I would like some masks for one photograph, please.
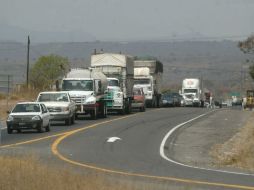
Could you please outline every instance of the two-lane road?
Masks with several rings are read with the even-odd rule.
[[[254,189],[254,176],[250,175],[245,175],[234,173],[228,173],[188,167],[176,164],[163,159],[160,154],[160,148],[162,141],[167,133],[176,126],[184,122],[200,116],[203,116],[192,122],[193,125],[198,119],[205,119],[211,114],[217,113],[207,113],[211,110],[192,108],[178,108],[176,109],[158,109],[141,114],[137,114],[117,121],[93,126],[89,129],[78,132],[71,135],[67,135],[58,142],[54,143],[53,150],[57,148],[56,154],[64,160],[83,167],[91,168],[112,173],[121,173],[124,175],[140,176],[157,179],[165,179],[186,182],[194,185],[201,184],[211,187],[222,188],[248,188],[244,186],[250,186],[250,189]],[[115,142],[108,142],[109,137],[115,137]],[[170,151],[166,154],[170,157]],[[168,145],[170,142],[166,142]],[[164,148],[167,148],[166,144]],[[207,115],[202,115],[206,113]]]
[[[28,133],[20,134],[6,135],[4,130],[2,133],[2,142],[4,145],[13,144],[18,142],[22,144],[24,149],[28,143],[27,149],[33,147],[33,139],[37,140],[36,147],[41,141],[40,149],[48,149],[51,145],[52,153],[60,159],[60,163],[64,161],[77,167],[86,169],[88,168],[112,174],[119,174],[122,176],[128,176],[139,177],[143,179],[168,181],[183,184],[187,186],[197,186],[208,189],[254,189],[254,175],[245,175],[238,173],[231,173],[187,166],[176,163],[170,161],[171,155],[170,148],[178,134],[185,131],[181,128],[172,132],[169,137],[165,138],[168,133],[177,126],[181,127],[185,121],[191,121],[184,126],[190,126],[202,120],[206,120],[212,115],[220,114],[224,110],[216,111],[212,111],[208,109],[192,108],[162,108],[160,109],[150,109],[146,112],[122,116],[110,116],[106,119],[101,119],[96,121],[88,120],[79,120],[73,127],[59,126],[53,126],[51,133],[35,134]],[[162,151],[169,160],[163,158]],[[49,140],[49,144],[44,142]],[[45,152],[41,150],[41,155]]]

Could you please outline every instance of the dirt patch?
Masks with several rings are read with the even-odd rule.
[[[228,166],[237,168],[242,169],[254,171],[254,156],[253,158],[254,152],[254,113],[252,113],[246,124],[241,128],[239,130],[234,136],[224,143],[222,144],[216,144],[212,149],[211,154],[214,158],[216,166],[217,165],[224,166]]]

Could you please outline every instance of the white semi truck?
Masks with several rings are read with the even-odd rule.
[[[115,78],[119,81],[119,86],[122,92],[122,106],[118,106],[121,104],[120,103],[119,101],[117,106],[112,104],[113,105],[108,104],[108,108],[111,109],[115,109],[124,114],[125,113],[130,113],[131,111],[131,104],[133,97],[134,74],[134,64],[133,57],[131,56],[126,55],[122,54],[104,53],[98,53],[100,54],[95,54],[91,56],[91,67],[102,72],[107,76],[109,80],[109,84],[112,82],[116,82]],[[120,91],[118,94],[118,92],[115,94],[120,96]]]
[[[204,103],[202,93],[202,87],[200,79],[196,78],[187,78],[183,80],[182,85],[182,89],[180,94],[182,95],[185,101],[185,105],[188,106],[192,106],[199,107],[203,106]]]
[[[79,115],[83,115],[90,114],[92,119],[97,119],[98,116],[105,117],[107,116],[106,100],[105,102],[104,98],[104,93],[107,87],[107,79],[105,75],[101,72],[90,69],[82,69],[79,68],[75,69],[71,69],[70,71],[62,81],[62,91],[68,91],[72,100],[76,103],[76,117]]]
[[[146,106],[149,107],[160,107],[162,102],[161,97],[162,99],[162,83],[163,65],[160,61],[156,60],[135,60],[134,62],[135,74],[134,76],[135,80],[135,86],[139,86],[142,87],[145,94],[146,100]]]

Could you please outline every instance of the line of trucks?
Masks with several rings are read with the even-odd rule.
[[[160,107],[161,103],[162,91],[161,93],[162,82],[163,66],[161,62],[157,60],[136,60],[131,56],[122,54],[104,53],[96,53],[91,56],[91,64],[88,69],[78,68],[72,69],[58,82],[59,86],[57,88],[62,91],[68,91],[71,99],[76,103],[76,108],[75,117],[82,115],[90,114],[91,119],[95,119],[98,117],[106,117],[108,110],[112,110],[122,114],[127,114],[131,113],[131,106],[134,94],[133,93],[133,88],[142,88],[145,95],[145,105],[148,107]]]

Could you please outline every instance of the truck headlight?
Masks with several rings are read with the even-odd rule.
[[[14,119],[10,114],[7,119],[8,122],[15,120]]]
[[[40,116],[36,116],[32,117],[32,120],[35,121],[41,120]]]

